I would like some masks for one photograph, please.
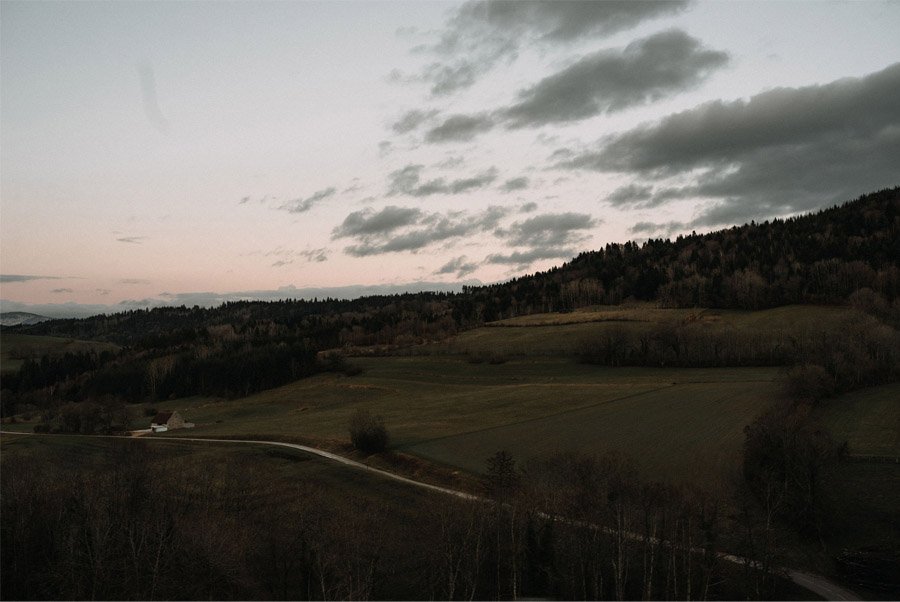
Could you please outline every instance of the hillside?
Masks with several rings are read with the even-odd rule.
[[[6,326],[31,325],[50,320],[51,318],[33,313],[25,312],[2,312],[0,315],[0,326]]]
[[[680,236],[675,240],[651,239],[644,243],[607,244],[605,249],[584,253],[558,268],[491,286],[466,288],[464,298],[487,321],[533,313],[566,310],[596,304],[616,305],[630,299],[658,302],[662,307],[698,307],[752,309],[800,303],[853,303],[897,318],[897,308],[890,309],[900,292],[900,186],[869,194],[833,208],[784,220],[778,219],[708,233]]]
[[[116,353],[88,350],[24,360],[18,373],[4,376],[3,413],[8,414],[16,404],[46,406],[51,398],[72,401],[109,398],[130,402],[197,395],[239,397],[323,372],[352,370],[335,351],[366,349],[383,351],[442,341],[486,323],[553,311],[558,323],[584,318],[582,313],[569,311],[604,304],[644,302],[640,312],[652,312],[654,324],[613,338],[595,338],[593,348],[580,350],[590,361],[609,364],[702,366],[824,363],[841,391],[894,378],[892,349],[900,320],[900,187],[874,193],[818,213],[679,238],[610,245],[601,250],[583,254],[559,268],[491,286],[465,288],[461,294],[427,293],[367,297],[347,301],[330,299],[227,303],[215,308],[169,307],[3,328],[5,339],[12,333],[109,342],[123,347]],[[828,320],[831,342],[823,348],[812,327],[790,340],[760,346],[758,327],[741,334],[737,353],[723,353],[735,337],[721,332],[711,338],[688,324],[696,313],[686,308],[741,310],[766,308],[799,303],[850,305],[856,311],[848,321]],[[686,343],[712,345],[712,351],[691,359],[681,351]],[[685,308],[663,319],[655,319],[669,308]],[[624,321],[636,310],[625,310],[620,317]],[[503,353],[518,353],[515,344]],[[572,330],[591,332],[574,324]],[[744,354],[741,345],[754,349]]]

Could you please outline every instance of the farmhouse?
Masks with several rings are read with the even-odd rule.
[[[180,414],[176,411],[169,412],[158,412],[151,422],[150,429],[154,432],[163,432],[184,427],[185,423]]]

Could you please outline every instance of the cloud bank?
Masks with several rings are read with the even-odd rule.
[[[805,210],[898,183],[900,148],[900,62],[860,78],[845,78],[825,84],[794,88],[779,88],[759,93],[748,100],[714,101],[600,140],[594,148],[574,153],[559,153],[557,166],[572,169],[622,173],[655,185],[633,184],[615,191],[607,200],[618,206],[659,206],[673,199],[697,197],[718,201],[686,224],[690,227],[729,224]]]

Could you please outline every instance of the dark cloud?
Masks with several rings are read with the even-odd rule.
[[[451,17],[437,42],[419,50],[426,50],[451,59],[430,63],[419,74],[410,76],[394,73],[391,79],[402,82],[428,82],[434,96],[446,95],[471,87],[480,77],[502,61],[509,62],[516,59],[521,48],[530,44],[547,45],[567,44],[589,38],[605,36],[634,27],[644,20],[677,13],[688,5],[686,0],[637,2],[623,1],[585,2],[478,0],[468,2],[459,7]]]
[[[424,123],[432,119],[438,114],[437,110],[422,111],[420,110],[410,110],[402,116],[396,122],[392,124],[391,129],[398,134],[403,134],[414,130]]]
[[[479,134],[490,130],[494,124],[490,116],[483,114],[467,115],[459,114],[450,116],[439,125],[426,132],[425,140],[431,143],[456,142],[470,140]]]
[[[688,229],[688,223],[677,221],[671,221],[663,223],[659,223],[642,221],[634,224],[629,231],[633,234],[649,234],[664,233],[668,235],[678,231],[683,231]]]
[[[367,210],[351,213],[332,233],[332,239],[351,238],[356,242],[344,249],[347,254],[357,257],[404,251],[415,252],[434,243],[449,240],[495,229],[502,218],[509,214],[509,209],[497,206],[490,206],[485,210],[475,214],[459,211],[425,213],[418,209],[389,206],[378,212]]]
[[[130,244],[143,244],[141,243],[148,238],[144,236],[127,236],[125,237],[120,237],[116,239],[119,242]]]
[[[56,289],[51,289],[50,293],[57,294],[63,294],[74,293],[73,289],[69,288],[54,288]]]
[[[574,122],[658,100],[694,87],[728,62],[728,55],[724,52],[704,49],[699,41],[681,30],[671,29],[633,42],[621,50],[605,50],[583,57],[564,69],[519,92],[516,103],[488,112],[452,115],[426,133],[425,140],[430,143],[467,141],[501,124],[510,129],[542,126],[554,123]]]
[[[583,231],[588,230],[595,226],[598,222],[589,215],[569,212],[557,214],[542,214],[523,221],[513,223],[508,229],[497,231],[498,235],[506,239],[508,244],[512,246],[556,247],[582,241],[585,237]]]
[[[422,81],[426,81],[432,83],[431,92],[434,96],[442,96],[449,95],[461,89],[467,88],[474,84],[481,69],[473,63],[466,60],[460,60],[450,65],[441,63],[431,63],[418,78]]]
[[[630,173],[643,181],[654,180],[665,183],[658,195],[661,200],[691,197],[713,199],[719,201],[702,212],[688,225],[719,225],[813,209],[878,188],[897,185],[900,144],[900,62],[861,78],[846,78],[822,85],[769,90],[745,100],[711,102],[599,141],[598,149],[579,153],[559,161],[558,166],[607,172]],[[670,180],[690,179],[689,185],[666,186]]]
[[[528,202],[519,207],[518,213],[529,213],[535,211],[538,207],[537,203],[533,202]]]
[[[529,184],[529,177],[518,177],[511,179],[507,180],[500,188],[505,192],[511,192],[521,190],[528,188]]]
[[[584,57],[568,67],[542,80],[532,87],[519,93],[519,101],[502,111],[511,128],[537,127],[545,124],[576,121],[661,99],[694,87],[704,80],[712,71],[728,63],[728,55],[724,52],[702,49],[700,41],[679,30],[672,29],[631,43],[622,52],[605,50]]]
[[[486,263],[496,264],[513,265],[523,268],[528,266],[536,261],[550,259],[571,258],[575,254],[571,248],[535,248],[524,251],[516,251],[509,254],[494,254],[488,255],[485,259]]]
[[[464,255],[452,259],[434,272],[434,275],[449,274],[455,274],[457,278],[461,278],[474,272],[478,267],[478,265],[472,262],[467,261],[467,257]]]
[[[42,279],[57,280],[62,278],[54,276],[25,275],[9,274],[0,274],[0,283],[11,283],[26,282],[36,280],[44,280]]]
[[[573,257],[576,253],[575,246],[587,240],[589,236],[586,232],[601,222],[586,214],[570,213],[544,214],[514,223],[505,229],[498,229],[494,232],[497,237],[505,240],[506,244],[511,247],[526,247],[508,254],[491,254],[484,260],[489,263],[514,265],[523,268],[538,260]]]
[[[354,212],[348,215],[340,226],[336,227],[332,233],[332,238],[382,236],[386,236],[400,228],[417,223],[423,213],[420,209],[388,206],[378,212],[368,209]]]
[[[459,9],[455,22],[459,28],[485,26],[495,35],[521,36],[523,31],[546,41],[573,41],[579,38],[608,35],[634,27],[644,20],[677,13],[685,9],[688,3],[684,0],[668,1],[664,0],[635,2],[631,0],[583,1],[525,1],[488,0],[468,2]]]
[[[315,205],[323,200],[332,196],[336,193],[336,187],[330,187],[325,189],[317,191],[310,196],[305,198],[298,198],[286,201],[285,203],[277,208],[295,214],[309,211]]]
[[[606,201],[614,206],[631,205],[644,203],[652,198],[653,186],[643,186],[634,184],[630,184],[616,189],[606,197]]]
[[[498,173],[497,169],[493,167],[472,176],[448,181],[444,178],[437,178],[422,182],[422,172],[424,166],[411,164],[389,174],[388,195],[406,195],[416,197],[424,197],[436,194],[458,194],[485,187],[496,180]]]

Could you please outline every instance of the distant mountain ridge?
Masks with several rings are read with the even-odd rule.
[[[0,313],[0,326],[4,326],[33,325],[53,319],[46,316],[27,312],[21,312],[15,311],[13,312],[4,312]]]

